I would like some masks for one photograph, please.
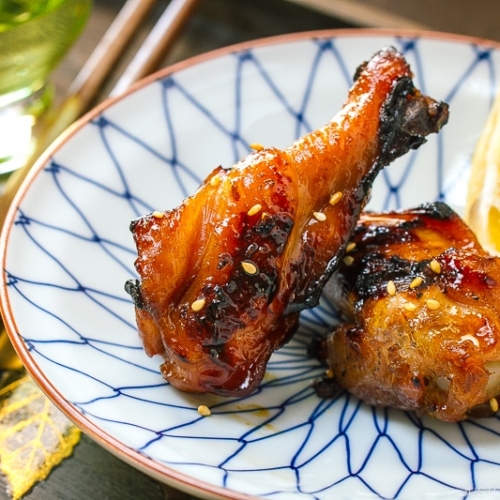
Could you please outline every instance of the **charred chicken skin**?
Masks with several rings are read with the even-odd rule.
[[[134,299],[138,329],[148,355],[163,356],[162,374],[174,386],[184,391],[213,393],[226,396],[242,396],[253,392],[264,376],[267,362],[273,351],[288,341],[297,328],[300,311],[316,304],[324,285],[341,258],[355,225],[373,180],[380,169],[397,157],[425,142],[425,135],[438,131],[447,120],[448,106],[424,96],[413,86],[410,69],[402,56],[391,47],[378,53],[358,70],[355,82],[341,111],[325,126],[306,135],[285,149],[260,148],[228,169],[216,168],[195,193],[175,209],[143,216],[130,224],[138,252],[136,266],[140,279],[127,282],[126,289]]]
[[[489,416],[497,411],[499,402],[494,398],[500,394],[500,259],[491,256],[482,249],[474,235],[457,214],[444,204],[435,203],[412,210],[383,214],[363,214],[352,238],[349,252],[325,290],[346,317],[346,323],[338,327],[324,342],[320,351],[329,365],[331,381],[372,405],[393,407],[439,418],[444,421],[459,421],[471,416]]]

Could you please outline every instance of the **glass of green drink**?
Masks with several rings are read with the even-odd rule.
[[[47,109],[51,100],[51,94],[48,90],[47,81],[50,74],[83,30],[90,12],[92,0],[0,0],[0,174],[9,172],[23,165],[33,148],[33,129],[37,120]]]

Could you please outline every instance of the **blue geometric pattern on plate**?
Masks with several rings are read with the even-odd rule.
[[[134,275],[135,249],[127,226],[132,219],[147,212],[173,207],[195,190],[207,173],[218,164],[229,166],[247,153],[251,142],[282,147],[309,130],[325,123],[343,102],[356,66],[383,45],[391,44],[404,52],[414,71],[416,84],[426,93],[451,103],[450,122],[441,134],[385,170],[376,181],[370,207],[379,209],[412,206],[424,201],[443,199],[460,211],[463,206],[469,160],[497,87],[499,56],[497,48],[449,38],[388,36],[360,32],[325,36],[299,36],[226,53],[167,74],[95,114],[50,155],[24,193],[9,230],[4,263],[6,284],[2,300],[6,322],[27,366],[49,395],[80,424],[112,449],[162,479],[210,493],[244,498],[248,495],[273,499],[388,498],[473,498],[473,492],[495,494],[500,486],[500,422],[499,418],[446,424],[387,409],[371,408],[345,393],[332,400],[319,400],[310,385],[322,370],[306,353],[311,338],[325,332],[336,320],[335,312],[325,299],[317,308],[302,314],[301,328],[295,339],[272,357],[265,381],[256,393],[240,400],[178,393],[159,376],[159,360],[145,357],[136,330],[132,304],[122,285]],[[201,402],[210,406],[212,417],[201,417],[196,409]]]

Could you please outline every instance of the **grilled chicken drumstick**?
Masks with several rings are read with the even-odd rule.
[[[353,249],[343,261],[325,289],[346,317],[347,322],[339,327],[329,336],[320,350],[327,361],[333,375],[332,381],[372,405],[393,407],[439,418],[444,421],[459,421],[471,416],[489,416],[499,409],[495,397],[500,395],[500,259],[491,256],[482,249],[471,230],[450,208],[440,202],[412,210],[383,214],[362,214],[350,245]]]
[[[343,109],[326,126],[303,137],[284,150],[268,148],[253,152],[229,169],[216,168],[194,194],[175,209],[147,215],[132,222],[131,227],[138,252],[136,267],[141,281],[129,281],[126,286],[135,303],[138,328],[148,355],[160,354],[164,359],[161,369],[166,380],[182,390],[232,396],[249,394],[260,384],[271,353],[288,341],[298,326],[299,312],[316,304],[324,284],[337,265],[352,232],[372,182],[379,170],[395,158],[422,144],[427,134],[438,131],[447,120],[447,105],[423,96],[413,86],[410,69],[402,56],[392,47],[378,53],[360,68]]]

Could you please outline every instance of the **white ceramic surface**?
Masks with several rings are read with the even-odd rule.
[[[252,396],[235,401],[183,394],[170,387],[159,375],[159,359],[148,359],[141,347],[134,321],[133,306],[123,287],[126,280],[135,276],[135,250],[128,227],[131,220],[147,212],[173,207],[192,191],[215,165],[229,166],[248,152],[250,142],[283,147],[305,131],[323,125],[342,104],[356,67],[384,45],[392,44],[405,54],[414,71],[416,85],[431,96],[450,102],[450,121],[441,134],[386,169],[377,180],[370,208],[393,208],[443,198],[459,211],[463,205],[470,157],[492,102],[500,69],[500,48],[492,43],[431,33],[339,31],[294,35],[237,46],[181,63],[144,81],[124,97],[105,103],[71,128],[46,154],[24,185],[10,212],[2,240],[4,279],[1,292],[2,311],[11,339],[31,374],[55,403],[89,434],[117,455],[157,478],[201,496],[242,499],[256,497],[278,500],[385,498],[496,498],[500,496],[500,420],[496,418],[448,425],[396,411],[371,408],[344,394],[333,400],[320,400],[310,385],[322,369],[305,355],[311,333],[325,331],[336,316],[327,303],[303,314],[301,330],[291,343],[273,356],[264,385]],[[196,412],[200,402],[210,405],[213,415],[205,419]]]

